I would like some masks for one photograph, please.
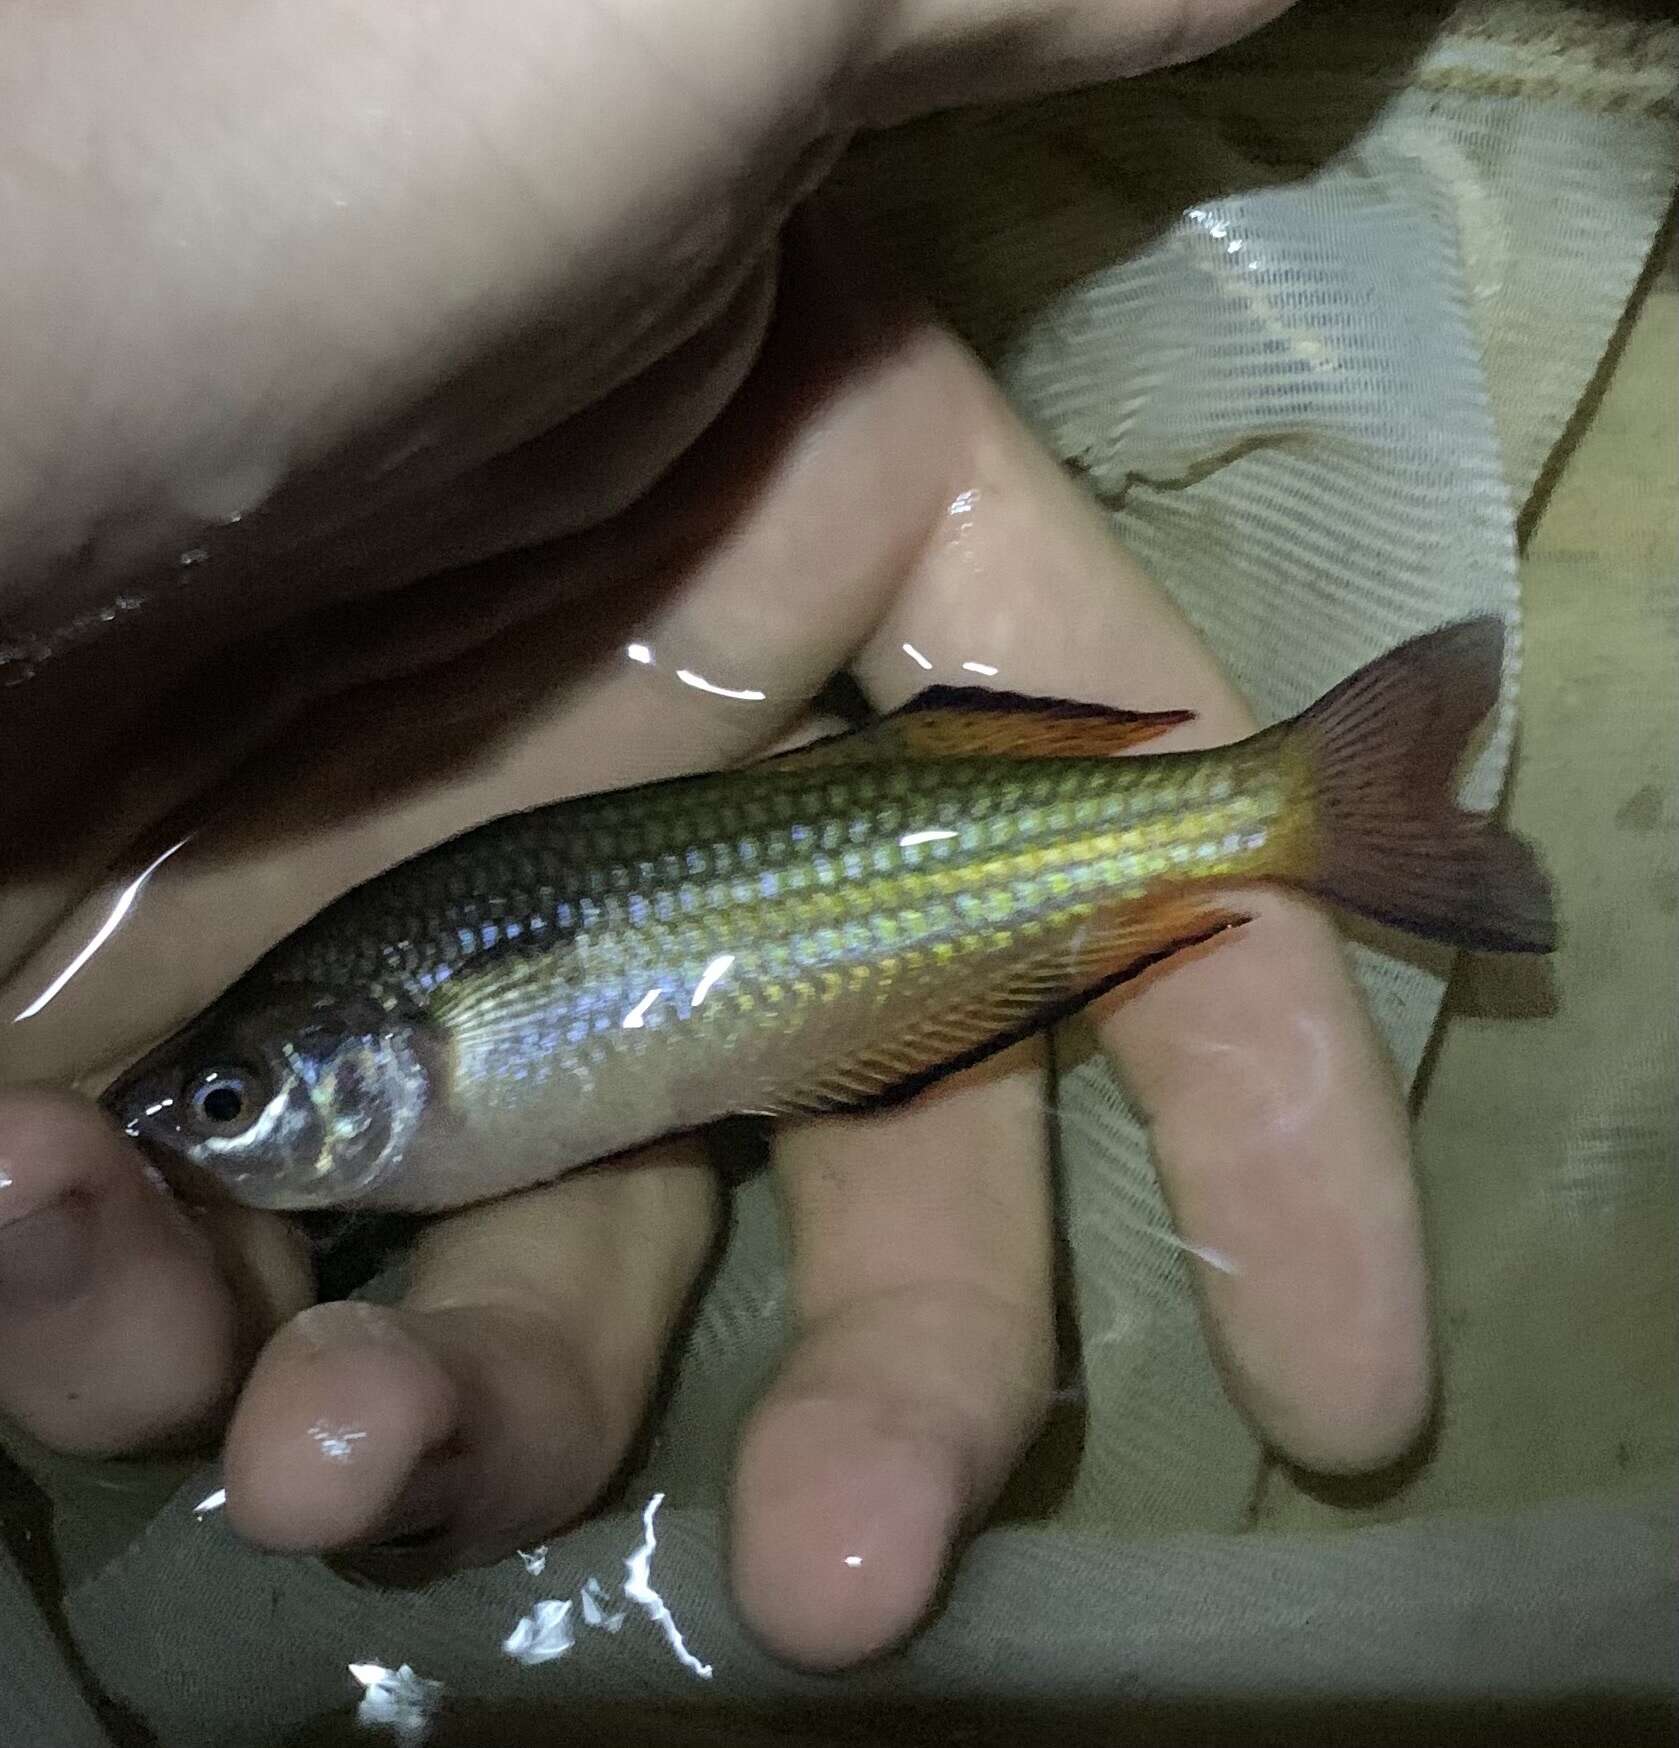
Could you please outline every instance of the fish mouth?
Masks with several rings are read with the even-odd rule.
[[[228,1187],[217,1173],[196,1163],[148,1126],[131,1122],[125,1126],[124,1132],[170,1192],[180,1200],[195,1205],[227,1205],[235,1200]]]
[[[95,1100],[98,1106],[129,1138],[141,1143],[157,1128],[173,1131],[175,1124],[170,1115],[182,1093],[181,1076],[162,1061],[162,1045],[131,1062],[108,1081]]]
[[[179,1127],[170,1114],[176,1096],[163,1086],[149,1087],[126,1077],[107,1090],[98,1101],[102,1110],[110,1117],[168,1189],[180,1199],[193,1204],[227,1203],[231,1198],[227,1187],[216,1173],[194,1162],[184,1151]]]

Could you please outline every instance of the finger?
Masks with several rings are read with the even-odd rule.
[[[1040,1045],[1030,1042],[944,1084],[934,1095],[888,1113],[788,1127],[777,1139],[776,1154],[792,1249],[790,1288],[797,1330],[794,1346],[743,1436],[733,1494],[733,1580],[743,1616],[776,1654],[799,1664],[834,1669],[875,1654],[905,1636],[926,1613],[955,1541],[993,1499],[1047,1410],[1053,1371],[1052,1247]]]
[[[709,442],[626,527],[535,560],[515,589],[548,613],[509,612],[513,628],[435,672],[426,668],[425,644],[435,636],[446,652],[462,615],[445,578],[411,634],[410,672],[366,699],[314,711],[309,734],[335,748],[329,762],[276,758],[241,770],[202,799],[209,822],[182,844],[150,843],[77,904],[0,986],[15,1024],[0,1027],[0,1078],[45,1080],[133,1052],[194,1013],[274,942],[352,884],[491,816],[576,794],[736,761],[783,734],[865,634],[924,536],[925,505],[939,481],[938,415],[913,388],[914,360],[880,351],[827,285],[824,266],[795,262],[759,374]],[[551,606],[578,573],[616,579],[605,600],[593,596],[583,629],[599,654],[579,666],[579,608]],[[466,749],[438,741],[452,710],[517,699]],[[648,604],[623,622],[614,619],[616,594]],[[856,501],[879,507],[861,520],[846,507]]]
[[[183,515],[235,520],[286,476],[418,400],[432,383],[476,372],[478,391],[431,409],[416,446],[473,455],[522,441],[651,364],[689,327],[698,296],[761,245],[782,201],[797,195],[801,158],[829,118],[820,100],[847,48],[831,8],[787,18],[768,48],[763,5],[734,6],[728,19],[667,3],[640,20],[516,7],[490,20],[448,3],[396,34],[373,12],[347,22],[334,8],[259,8],[160,38],[126,31],[124,16],[64,20],[51,42],[24,16],[6,19],[6,64],[51,69],[73,59],[78,77],[26,82],[5,114],[12,125],[70,139],[92,113],[121,118],[134,150],[103,174],[104,229],[20,188],[12,224],[36,245],[18,257],[10,284],[20,327],[48,331],[79,318],[90,333],[107,331],[105,256],[125,246],[131,286],[121,348],[92,402],[52,355],[29,360],[41,429],[17,483],[40,485],[60,448],[83,451],[84,470],[46,525],[141,505],[114,558],[130,557],[157,526],[173,535]],[[254,124],[238,153],[225,151],[225,121],[259,75],[288,119],[282,138]],[[175,216],[169,240],[121,221],[162,201]],[[16,535],[25,556],[58,548],[26,514]],[[321,195],[300,197],[297,179],[332,192],[333,223],[321,225]],[[379,123],[342,102],[348,88],[368,93]],[[404,140],[400,169],[377,133],[386,125]],[[188,188],[223,215],[198,235],[203,213]],[[566,162],[592,165],[585,179],[557,172]],[[330,41],[326,56],[298,47]]]
[[[717,723],[728,733],[742,716],[703,691],[671,688],[670,669],[736,676],[725,664],[746,662],[746,673],[779,676],[783,698],[801,699],[865,627],[906,535],[905,513],[894,490],[929,470],[923,438],[935,420],[919,400],[903,400],[896,385],[904,371],[895,358],[880,368],[789,377],[781,404],[797,403],[799,418],[780,421],[780,431],[725,528],[691,560],[685,587],[674,595],[668,617],[647,637],[653,665],[623,659],[592,688],[570,694],[568,721],[586,725],[575,744],[581,765],[625,744],[617,725],[631,713],[610,697],[644,699],[649,680],[663,680],[666,698],[681,698],[682,762],[695,758],[698,724]],[[405,1372],[390,1390],[367,1390],[358,1377],[348,1397],[394,1415],[351,1448],[384,1447],[395,1454],[366,1476],[331,1470],[349,1489],[347,1498],[320,1494],[310,1480],[300,1500],[258,1467],[248,1486],[230,1469],[230,1510],[239,1522],[241,1493],[255,1502],[249,1533],[288,1545],[347,1545],[383,1533],[374,1520],[410,1525],[415,1510],[402,1499],[416,1453],[436,1453],[440,1423],[448,1423],[464,1386],[436,1354],[417,1374]],[[300,1475],[312,1468],[305,1447],[311,1426],[333,1423],[310,1411],[310,1388],[294,1389],[278,1367],[287,1350],[275,1343],[276,1373],[254,1379],[229,1447],[257,1464],[291,1450]],[[868,538],[851,538],[836,521],[834,502],[853,468],[890,509],[869,524]],[[420,1558],[452,1557],[471,1542],[471,1531],[444,1530]],[[549,1520],[563,1509],[559,1483],[538,1490]],[[880,448],[886,431],[908,445],[900,466]],[[777,410],[747,407],[747,419],[777,425]],[[584,1498],[595,1476],[587,1472],[571,1492]],[[691,655],[709,630],[710,655]],[[636,1367],[619,1366],[617,1378],[634,1380]],[[610,1451],[611,1440],[595,1438],[590,1447]],[[523,1400],[542,1400],[541,1390],[524,1390]],[[388,1353],[373,1364],[396,1366]]]
[[[858,56],[864,118],[878,126],[952,104],[1010,101],[1139,73],[1199,57],[1240,37],[1283,12],[1290,0],[1146,0],[1122,7],[1098,0],[907,0],[880,13],[880,25],[865,53]]]
[[[448,1218],[430,1227],[415,1252],[411,1287],[396,1308],[346,1302],[315,1307],[286,1325],[263,1352],[243,1392],[225,1444],[227,1512],[234,1529],[267,1548],[347,1552],[370,1577],[411,1582],[446,1568],[494,1559],[563,1526],[591,1506],[621,1461],[645,1411],[665,1347],[712,1236],[714,1186],[689,1143],[653,1149],[638,1163],[582,1175]]]
[[[1398,1455],[1416,1433],[1430,1400],[1431,1366],[1418,1212],[1398,1087],[1327,916],[1304,902],[1269,890],[1231,895],[1254,920],[1199,961],[1176,968],[1105,1012],[1100,1029],[1149,1120],[1162,1182],[1185,1237],[1231,1266],[1195,1265],[1214,1340],[1238,1396],[1264,1435],[1297,1461],[1330,1470],[1375,1466]],[[918,680],[995,675],[997,685],[1147,708],[1191,707],[1201,715],[1157,748],[1231,740],[1252,726],[1247,711],[1172,603],[1120,551],[1091,505],[1024,433],[993,388],[952,344],[928,392],[940,394],[969,438],[954,454],[948,495],[921,562],[858,666],[867,685],[900,688],[912,667]]]
[[[133,1150],[92,1107],[66,1096],[19,1092],[0,1099],[0,1299],[7,1335],[0,1347],[0,1410],[52,1449],[89,1454],[127,1453],[212,1432],[256,1339],[308,1298],[307,1260],[279,1221],[245,1212],[223,1214],[213,1225],[197,1222],[149,1178]]]

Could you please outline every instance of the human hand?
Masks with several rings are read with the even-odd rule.
[[[7,391],[0,403],[0,747],[29,751],[5,761],[0,828],[32,836],[79,810],[86,869],[129,841],[163,801],[192,793],[300,707],[299,695],[238,699],[237,726],[159,743],[158,700],[179,723],[243,677],[231,650],[328,603],[361,599],[593,528],[636,499],[712,421],[751,363],[767,316],[779,227],[856,129],[947,103],[1026,94],[1198,55],[1282,10],[1285,0],[989,0],[821,0],[791,8],[771,0],[609,0],[606,5],[389,8],[355,0],[209,2],[80,0],[75,5],[11,8],[0,22],[0,304]],[[7,932],[27,936],[49,916],[53,895],[16,892]],[[81,805],[92,770],[101,772],[97,809]]]
[[[246,700],[313,702],[267,764],[230,774],[169,758],[166,722],[151,760],[212,808],[211,823],[159,869],[110,943],[5,1042],[10,1079],[75,1070],[162,1031],[346,883],[472,820],[552,796],[743,757],[794,726],[822,679],[848,661],[875,703],[887,706],[977,655],[1013,687],[1202,712],[1179,742],[1240,734],[1247,717],[1194,639],[951,340],[918,319],[885,315],[837,263],[798,274],[755,375],[700,446],[613,524],[348,611],[324,608],[282,641],[225,655]],[[153,1191],[126,1145],[79,1103],[18,1093],[0,1114],[11,1244],[0,1234],[0,1287],[17,1305],[0,1365],[0,1405],[60,1449],[116,1451],[211,1431],[228,1415],[228,1512],[242,1531],[274,1547],[348,1549],[442,1521],[442,1538],[387,1567],[493,1556],[586,1510],[626,1447],[710,1228],[713,1194],[684,1144],[658,1150],[639,1170],[583,1176],[432,1224],[420,1243],[409,1297],[395,1312],[319,1308],[286,1223],[247,1212],[188,1213]],[[741,1608],[774,1650],[812,1664],[852,1662],[914,1625],[954,1540],[984,1509],[1043,1414],[1051,1366],[1050,1250],[1040,1053],[1026,1045],[900,1112],[784,1130],[775,1161],[791,1229],[796,1342],[744,1435],[734,1491],[734,1571]],[[1299,901],[1258,893],[1254,922],[1213,953],[1104,1010],[1100,1030],[1151,1117],[1163,1179],[1185,1234],[1244,1265],[1201,1281],[1234,1389],[1266,1436],[1306,1463],[1352,1469],[1393,1455],[1418,1424],[1429,1384],[1421,1272],[1402,1111],[1327,922]],[[107,891],[16,971],[9,1013],[31,1005],[110,902]],[[334,1460],[311,1429],[351,1423],[362,1433],[349,1464]],[[677,666],[768,699],[723,700],[671,680]],[[330,653],[294,691],[281,671],[296,650]],[[70,897],[45,857],[28,901]],[[341,694],[340,683],[395,665],[410,672]],[[622,658],[631,638],[656,654],[653,667]]]

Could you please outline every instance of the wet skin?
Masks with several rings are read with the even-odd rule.
[[[767,266],[683,307],[613,385],[584,383],[576,358],[520,363],[553,403],[522,406],[413,364],[444,326],[379,341],[438,392],[404,432],[378,426],[386,460],[423,425],[446,436],[380,473],[370,448],[348,500],[294,459],[260,513],[206,532],[175,487],[242,484],[198,389],[193,454],[174,423],[140,447],[150,479],[102,474],[99,446],[78,475],[135,549],[223,580],[207,594],[169,595],[5,696],[38,757],[6,768],[5,803],[32,849],[0,897],[6,1017],[33,1004],[94,933],[177,802],[199,826],[75,978],[0,1039],[0,1080],[71,1080],[150,1042],[343,886],[465,824],[540,799],[738,759],[809,727],[808,700],[842,666],[885,708],[927,683],[907,644],[955,678],[976,657],[1012,688],[1201,713],[1167,745],[1232,739],[1250,718],[1200,643],[947,334],[884,291],[813,219],[797,239],[772,322]],[[659,1149],[637,1170],[560,1182],[429,1226],[405,1302],[390,1311],[320,1306],[293,1231],[269,1215],[188,1211],[152,1187],[130,1145],[73,1095],[18,1090],[0,1099],[0,1409],[58,1449],[112,1453],[225,1434],[229,1520],[265,1546],[345,1551],[440,1526],[428,1559],[491,1559],[586,1512],[630,1439],[716,1215],[716,1191],[686,1142]],[[954,1542],[983,1513],[1043,1417],[1052,1382],[1051,1251],[1041,1048],[1030,1043],[902,1111],[783,1128],[773,1162],[790,1229],[795,1342],[743,1435],[732,1494],[733,1581],[744,1616],[779,1655],[833,1667],[889,1644],[920,1618]],[[1101,1012],[1101,1037],[1150,1117],[1161,1175],[1183,1234],[1241,1269],[1198,1268],[1209,1324],[1234,1393],[1264,1437],[1301,1462],[1345,1471],[1386,1461],[1415,1434],[1430,1388],[1423,1268],[1403,1109],[1328,920],[1302,901],[1251,894],[1255,921],[1217,950]],[[18,520],[13,616],[62,626],[44,520]],[[376,425],[382,377],[331,409],[281,407],[263,429],[303,430],[321,454]],[[61,584],[98,600],[156,569],[113,538],[97,554],[110,574]],[[559,295],[509,231],[490,239],[531,304]],[[353,1413],[365,1436],[343,1463],[311,1431]],[[677,667],[768,697],[743,703],[672,681]],[[655,480],[621,473],[624,452],[682,457]],[[234,370],[212,405],[245,406],[259,393]],[[509,342],[524,312],[500,307],[474,317]],[[259,730],[282,750],[258,769],[242,764]]]

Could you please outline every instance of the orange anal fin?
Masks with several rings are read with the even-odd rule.
[[[775,756],[769,763],[816,766],[909,757],[1094,757],[1127,752],[1194,718],[1191,711],[1134,712],[1087,703],[981,688],[942,686],[929,687],[882,720]]]
[[[1078,1006],[1141,976],[1166,971],[1183,956],[1210,943],[1251,920],[1246,913],[1193,896],[1178,894],[1127,907],[1117,915],[1102,911],[1083,931],[1074,931],[1068,984],[1081,991]]]
[[[1245,915],[1182,897],[1098,911],[1088,920],[1075,925],[1054,946],[1010,963],[993,963],[982,988],[964,998],[929,1003],[891,1035],[876,1038],[840,1062],[828,1064],[813,1081],[772,1092],[752,1105],[753,1113],[772,1116],[815,1115],[897,1104],[952,1072],[972,1065],[1072,1014],[1096,998],[1179,955],[1206,944],[1248,920]]]

